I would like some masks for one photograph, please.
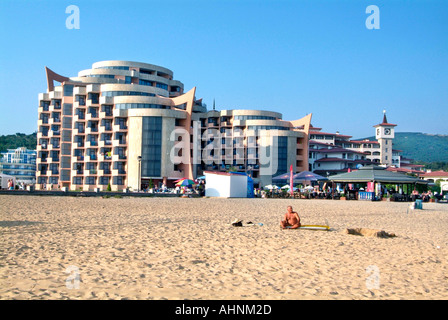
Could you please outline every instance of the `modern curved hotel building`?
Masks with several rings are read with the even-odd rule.
[[[229,169],[247,173],[253,177],[256,187],[270,184],[273,175],[288,172],[292,164],[294,172],[308,170],[308,137],[311,115],[295,121],[284,121],[280,113],[260,110],[208,110],[201,100],[195,97],[196,87],[185,92],[183,83],[174,79],[172,70],[151,64],[126,61],[105,61],[94,63],[91,69],[80,71],[77,77],[64,77],[46,68],[48,91],[39,95],[39,111],[37,141],[37,189],[57,185],[74,190],[106,190],[109,184],[112,190],[122,190],[128,187],[137,190],[148,184],[151,178],[154,183],[161,182],[171,186],[175,180],[185,177],[195,179],[206,171],[225,171]]]

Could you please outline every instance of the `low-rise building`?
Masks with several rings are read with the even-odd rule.
[[[22,182],[26,184],[36,183],[36,157],[37,153],[36,150],[29,150],[25,147],[20,147],[16,149],[9,149],[5,152],[2,153],[2,157],[0,161],[0,173],[12,176],[15,178],[17,183]]]

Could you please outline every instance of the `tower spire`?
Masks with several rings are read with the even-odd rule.
[[[382,121],[383,124],[388,123],[387,120],[386,114],[386,110],[383,110],[383,123]]]

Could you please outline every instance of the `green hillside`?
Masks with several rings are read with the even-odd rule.
[[[0,135],[0,152],[5,152],[9,149],[15,149],[19,147],[26,147],[27,149],[34,150],[36,149],[37,141],[37,134],[35,131],[34,133],[27,135],[23,133],[17,133],[13,135]]]
[[[395,138],[393,144],[394,149],[401,150],[403,157],[412,159],[416,162],[423,162],[427,163],[436,162],[448,162],[448,135],[437,135],[414,132],[395,132]],[[365,139],[374,140],[374,137],[363,138]]]

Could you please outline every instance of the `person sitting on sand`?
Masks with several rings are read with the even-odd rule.
[[[290,228],[291,229],[295,229],[301,227],[300,218],[297,212],[293,211],[292,206],[288,206],[287,208],[287,212],[284,217],[284,221],[283,219],[280,224],[282,229]]]

